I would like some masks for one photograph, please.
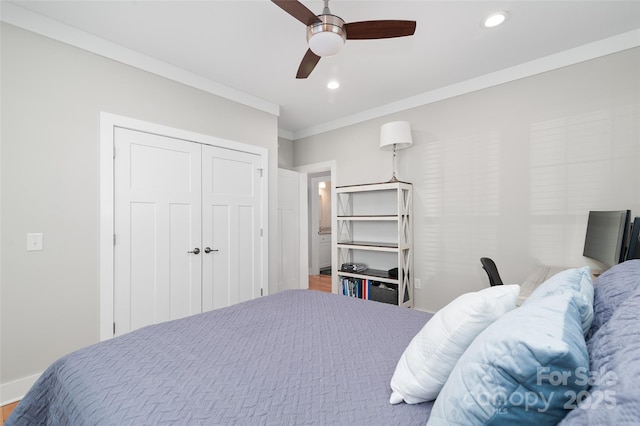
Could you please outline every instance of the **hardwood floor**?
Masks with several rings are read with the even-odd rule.
[[[309,289],[331,293],[331,276],[325,275],[309,275]]]
[[[17,405],[19,401],[0,407],[0,411],[2,423],[3,425],[5,420],[6,420],[13,410]]]

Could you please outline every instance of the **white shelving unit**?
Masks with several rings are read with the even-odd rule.
[[[385,302],[405,307],[413,307],[413,251],[412,204],[412,184],[404,182],[379,183],[337,187],[337,251],[338,261],[334,268],[334,273],[338,278],[338,292],[345,293],[342,285],[361,286],[354,294],[358,297]],[[358,272],[342,272],[342,265],[347,263],[365,264],[366,270]],[[397,275],[389,274],[396,267]]]

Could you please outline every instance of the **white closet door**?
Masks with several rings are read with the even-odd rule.
[[[114,310],[115,336],[147,325],[187,316],[201,311],[201,259],[203,255],[188,252],[201,247],[201,145],[178,139],[124,129],[115,129],[115,232],[116,243],[114,257]]]
[[[202,149],[202,171],[203,247],[212,249],[209,253],[203,253],[202,307],[204,311],[226,306],[259,297],[261,286],[261,211],[261,180],[260,159],[258,155],[204,145]]]

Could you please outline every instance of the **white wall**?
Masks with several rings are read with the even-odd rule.
[[[337,163],[337,185],[387,181],[392,176],[390,152],[378,149],[380,126],[390,120],[408,120],[412,123],[414,146],[398,152],[399,178],[414,183],[414,204],[415,276],[422,280],[422,289],[415,292],[416,308],[435,311],[460,294],[488,286],[488,280],[478,260],[483,256],[495,258],[504,282],[519,284],[536,264],[599,266],[581,256],[588,210],[632,209],[634,215],[640,216],[640,77],[640,47],[520,80],[419,107],[378,119],[294,141],[294,161],[296,166],[336,159]]]
[[[1,44],[2,136],[1,191],[2,221],[0,379],[0,403],[17,396],[8,394],[20,388],[21,379],[38,374],[58,357],[99,340],[99,118],[102,111],[231,140],[266,147],[269,152],[269,222],[272,236],[276,236],[277,180],[277,117],[273,115],[204,92],[2,23]],[[44,233],[44,251],[26,252],[26,235],[29,231]],[[275,258],[270,258],[270,284],[276,283],[277,268],[271,265]],[[276,239],[270,237],[270,252],[276,252]]]

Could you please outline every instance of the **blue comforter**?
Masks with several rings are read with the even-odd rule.
[[[344,424],[424,424],[433,403],[391,405],[389,383],[397,362],[408,343],[430,317],[426,313],[379,303],[305,290],[291,290],[218,310],[144,328],[72,353],[58,360],[44,372],[7,421],[5,425],[148,425],[171,424],[197,425],[232,424]]]
[[[590,389],[577,401],[577,408],[571,411],[562,422],[563,426],[576,425],[640,425],[640,260],[629,260],[610,269],[598,278],[594,284],[595,295],[594,302],[594,321],[587,337],[587,346],[590,358]]]

